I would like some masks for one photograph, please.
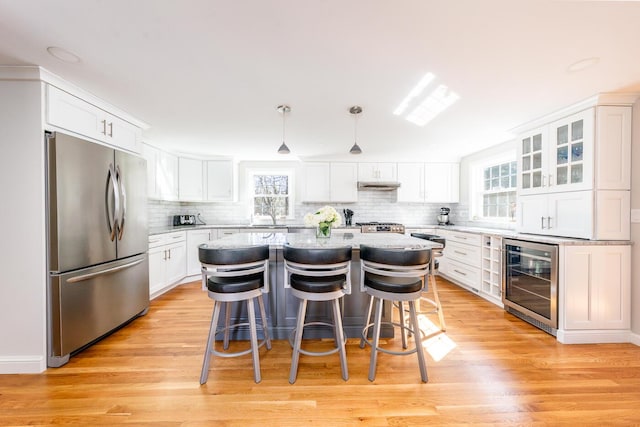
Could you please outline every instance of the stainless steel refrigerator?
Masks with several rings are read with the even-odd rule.
[[[68,362],[70,356],[139,315],[146,314],[149,304],[147,209],[146,204],[146,162],[143,158],[78,138],[57,132],[46,135],[47,154],[48,252],[49,279],[47,297],[48,307],[48,366],[58,367]]]

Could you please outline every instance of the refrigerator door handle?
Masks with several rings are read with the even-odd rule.
[[[120,195],[116,178],[116,172],[112,163],[110,164],[107,179],[107,184],[105,194],[105,205],[107,220],[111,241],[114,241],[119,227],[118,222],[118,213],[120,210]],[[110,196],[113,191],[114,205],[113,213],[110,210]]]
[[[120,220],[118,234],[118,240],[122,240],[123,235],[125,226],[126,212],[126,194],[124,182],[124,177],[119,167],[120,166],[116,166],[116,178],[120,192],[121,198],[121,205],[120,203],[121,211]]]
[[[73,277],[67,280],[68,283],[75,283],[88,280],[99,276],[114,273],[134,266],[140,264],[145,260],[138,260],[133,262],[119,266],[96,272]]]

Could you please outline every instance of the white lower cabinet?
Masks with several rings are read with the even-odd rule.
[[[438,229],[435,233],[445,238],[445,248],[443,252],[443,256],[440,261],[440,273],[457,284],[475,293],[479,293],[481,285],[481,235],[463,232]]]
[[[581,245],[560,246],[559,297],[559,325],[558,338],[561,342],[570,343],[595,342],[627,342],[630,325],[630,273],[631,245]]]
[[[176,283],[183,279],[186,274],[186,232],[181,231],[149,236],[149,277],[150,297],[154,298],[169,289]]]
[[[190,276],[200,274],[201,270],[201,264],[199,260],[199,253],[198,248],[200,245],[216,239],[218,230],[214,229],[200,229],[196,230],[187,230],[187,275]]]

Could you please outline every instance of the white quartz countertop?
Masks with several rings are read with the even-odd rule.
[[[361,245],[412,250],[419,249],[433,249],[443,247],[438,243],[425,240],[405,235],[393,233],[333,233],[330,238],[317,238],[314,234],[292,233],[239,233],[231,235],[206,243],[207,248],[239,248],[267,244],[273,248],[279,248],[286,244],[296,247],[313,248],[350,246],[358,250]]]

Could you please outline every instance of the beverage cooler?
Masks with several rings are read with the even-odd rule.
[[[558,323],[558,249],[557,245],[545,244],[513,239],[503,239],[504,266],[503,301],[506,310],[537,327],[555,336],[557,331]]]

